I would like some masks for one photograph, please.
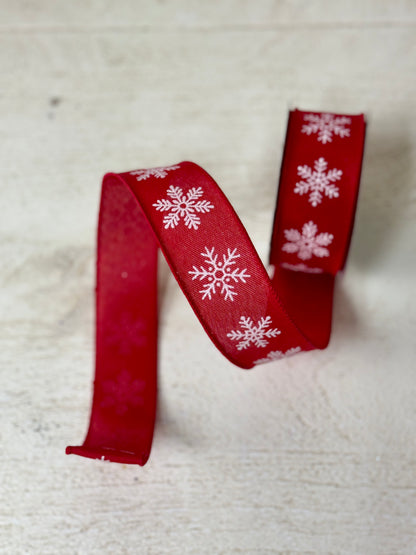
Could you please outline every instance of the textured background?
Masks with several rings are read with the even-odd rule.
[[[415,333],[416,109],[416,5],[413,0],[287,1],[262,0],[147,2],[0,0],[0,178],[1,447],[0,551],[7,554],[185,554],[354,553],[367,554],[416,554]],[[95,227],[102,174],[194,159],[218,180],[243,220],[262,258],[266,258],[288,108],[367,113],[369,124],[361,193],[348,270],[338,283],[332,341],[328,349],[243,372],[224,360],[210,343],[165,265],[162,269],[160,372],[160,407],[153,451],[147,467],[124,466],[63,455],[66,444],[81,442],[87,426],[93,363],[93,299]]]

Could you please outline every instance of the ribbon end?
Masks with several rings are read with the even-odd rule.
[[[119,451],[106,448],[91,448],[83,445],[81,446],[67,446],[64,452],[68,455],[74,454],[82,457],[105,461],[127,464],[137,464],[143,467],[147,462],[150,455],[150,451],[145,451],[138,453],[123,451]]]

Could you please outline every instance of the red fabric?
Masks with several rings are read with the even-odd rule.
[[[83,446],[66,448],[68,453],[119,462],[145,464],[150,453],[156,412],[157,370],[157,247],[161,248],[175,277],[204,328],[218,349],[234,364],[247,368],[299,352],[327,346],[330,334],[334,277],[344,266],[350,241],[357,198],[365,135],[365,117],[296,111],[290,113],[271,244],[270,261],[274,268],[274,276],[270,279],[237,215],[216,183],[202,168],[190,162],[183,162],[173,166],[106,175],[103,180],[98,233],[96,309],[96,369],[90,427]]]

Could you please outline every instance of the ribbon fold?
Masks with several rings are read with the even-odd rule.
[[[67,447],[66,452],[109,461],[145,465],[150,453],[155,421],[157,389],[157,248],[161,249],[176,279],[205,330],[219,350],[233,363],[245,369],[301,352],[326,348],[330,337],[334,276],[344,268],[351,238],[358,193],[365,137],[365,116],[295,111],[290,112],[271,241],[270,261],[275,273],[269,277],[243,225],[222,191],[208,173],[194,163],[182,162],[176,165],[105,175],[103,180],[97,239],[96,336],[96,368],[89,430],[82,446]]]

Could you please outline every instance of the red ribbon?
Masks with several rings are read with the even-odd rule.
[[[234,364],[247,368],[297,353],[327,346],[330,334],[333,292],[335,274],[344,267],[350,242],[357,199],[364,144],[365,124],[363,115],[347,116],[325,113],[309,113],[296,110],[290,113],[271,243],[270,262],[274,268],[273,278],[269,277],[244,227],[220,188],[202,168],[189,161],[171,166],[106,175],[103,180],[98,232],[96,307],[96,368],[90,426],[83,446],[67,447],[66,452],[93,458],[144,465],[150,453],[155,419],[157,384],[157,248],[161,248],[175,277],[208,335],[220,351]]]

